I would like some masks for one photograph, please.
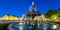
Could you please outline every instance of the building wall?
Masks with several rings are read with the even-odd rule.
[[[11,15],[10,16],[6,15],[4,15],[4,16],[0,18],[0,20],[19,20],[19,18]]]

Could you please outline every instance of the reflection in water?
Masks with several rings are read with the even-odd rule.
[[[39,28],[37,25],[31,26],[27,26],[27,24],[21,23],[14,23],[11,27],[16,30],[52,30],[57,28],[57,25],[55,25],[51,23],[42,22],[39,24]]]
[[[23,30],[23,27],[21,26],[20,25],[19,30]]]
[[[43,24],[43,30],[47,30],[47,24]]]
[[[19,30],[23,30],[23,23],[19,23]]]
[[[56,29],[57,27],[57,25],[52,25],[52,29]]]

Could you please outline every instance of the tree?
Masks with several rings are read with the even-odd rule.
[[[60,17],[60,8],[58,8],[57,12]]]
[[[49,11],[45,13],[45,17],[48,18],[49,18],[56,13],[55,11],[51,10],[49,10]]]

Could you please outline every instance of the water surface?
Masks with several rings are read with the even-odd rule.
[[[57,24],[54,24],[46,22],[41,22],[37,27],[35,26],[36,27],[29,26],[25,23],[26,24],[22,23],[17,22],[17,23],[12,24],[11,27],[12,29],[17,30],[53,30],[55,26],[52,26]]]

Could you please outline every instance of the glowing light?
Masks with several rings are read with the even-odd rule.
[[[21,26],[20,25],[19,30],[23,30],[23,27]]]
[[[19,23],[20,27],[19,25],[19,30],[23,30],[23,23]]]
[[[22,20],[22,18],[19,19]]]
[[[24,23],[19,23],[21,25]]]
[[[34,19],[35,20],[38,18],[35,16]]]
[[[57,25],[53,25],[52,29],[56,29],[57,27]]]

